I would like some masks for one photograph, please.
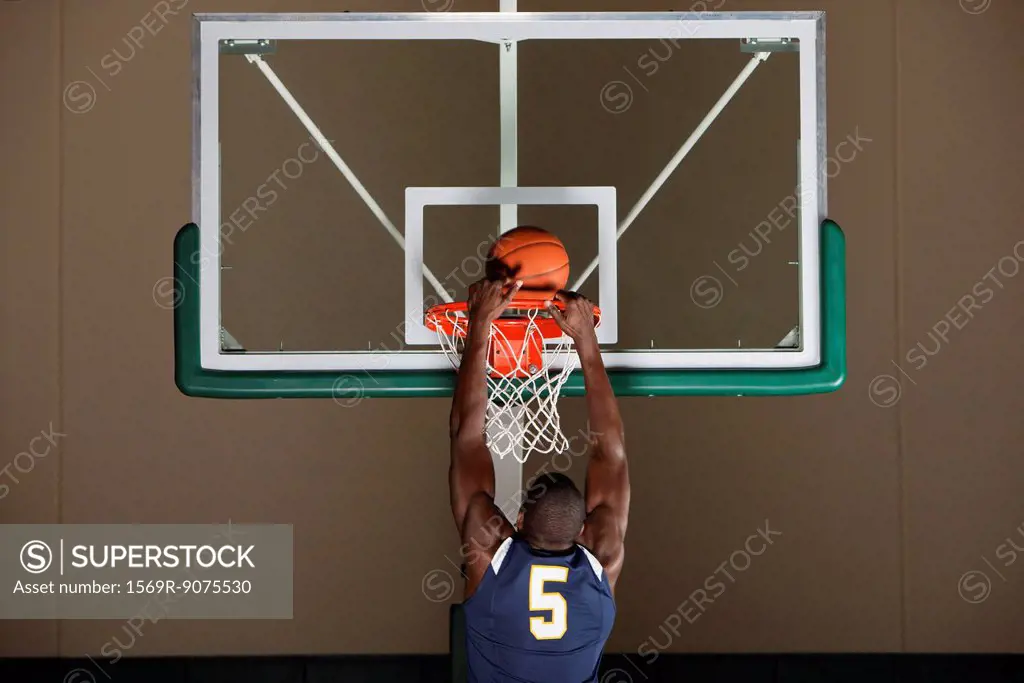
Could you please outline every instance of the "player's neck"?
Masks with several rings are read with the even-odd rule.
[[[557,553],[569,551],[574,547],[574,543],[552,542],[541,539],[534,538],[521,534],[520,536],[532,549],[544,552],[553,553]]]

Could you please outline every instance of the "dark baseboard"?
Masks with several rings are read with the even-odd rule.
[[[634,654],[607,654],[603,661],[600,683],[654,683],[658,682],[691,683],[734,681],[745,683],[1024,683],[1024,655],[842,654],[714,654],[661,654],[648,662]],[[446,683],[452,680],[452,665],[448,655],[352,656],[194,657],[125,658],[120,660],[53,658],[0,659],[0,683]]]

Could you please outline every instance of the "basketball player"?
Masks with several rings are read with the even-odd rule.
[[[596,681],[602,650],[612,628],[615,612],[613,594],[623,563],[630,493],[621,418],[600,353],[594,327],[593,304],[573,292],[560,292],[555,296],[564,306],[564,313],[551,305],[549,312],[575,344],[583,369],[590,426],[590,453],[585,498],[569,478],[561,474],[540,475],[529,487],[514,529],[494,501],[495,477],[491,455],[485,443],[486,363],[489,328],[513,298],[522,282],[484,280],[472,286],[468,297],[470,325],[456,385],[450,421],[451,450],[450,491],[453,514],[466,554],[465,614],[470,682],[582,683]]]

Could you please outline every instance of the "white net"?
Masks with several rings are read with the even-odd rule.
[[[520,462],[525,462],[530,453],[564,452],[569,444],[561,429],[557,403],[561,388],[572,372],[575,359],[569,339],[561,336],[546,346],[537,320],[546,313],[539,308],[518,311],[515,333],[506,332],[500,321],[491,326],[487,352],[487,380],[489,393],[486,418],[488,448],[502,458],[510,454]],[[446,325],[437,320],[432,326],[437,332],[440,344],[454,367],[458,371],[465,342],[468,320],[461,312],[446,311],[433,315],[445,318]]]

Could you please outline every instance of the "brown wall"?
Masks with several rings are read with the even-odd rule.
[[[726,0],[723,10],[828,9],[828,128],[834,136],[859,128],[873,146],[829,183],[831,213],[846,229],[849,246],[849,380],[838,394],[787,399],[624,399],[634,491],[628,564],[619,588],[619,620],[609,649],[631,652],[652,636],[665,645],[661,624],[766,522],[781,535],[736,578],[702,614],[692,607],[669,648],[681,651],[1024,651],[1024,560],[1008,563],[1007,537],[1024,547],[1024,469],[1019,458],[1021,402],[1014,375],[1022,360],[1021,288],[1012,257],[1022,211],[1020,137],[1022,56],[1013,29],[1024,24],[1024,6],[1012,0],[818,0],[814,3]],[[328,401],[230,402],[182,398],[172,382],[171,314],[153,303],[153,284],[169,274],[173,233],[190,215],[190,19],[176,16],[111,78],[98,64],[153,5],[147,2],[0,1],[0,147],[5,157],[0,185],[0,302],[0,468],[6,465],[0,523],[285,522],[295,524],[295,619],[288,622],[159,622],[138,639],[130,654],[445,652],[448,603],[425,600],[420,581],[456,553],[445,482],[447,402],[440,400],[373,400],[347,411]],[[118,622],[0,622],[0,655],[93,655],[122,629]],[[191,0],[188,11],[420,10],[420,2],[259,2]],[[636,4],[565,0],[522,4],[521,10],[640,9]],[[44,458],[14,460],[36,434],[52,428],[64,435]],[[80,79],[96,86],[94,107],[77,114],[83,90],[65,90]],[[565,402],[567,424],[580,425],[582,404]],[[490,10],[493,3],[456,0],[456,10]],[[608,72],[594,70],[595,93]]]

